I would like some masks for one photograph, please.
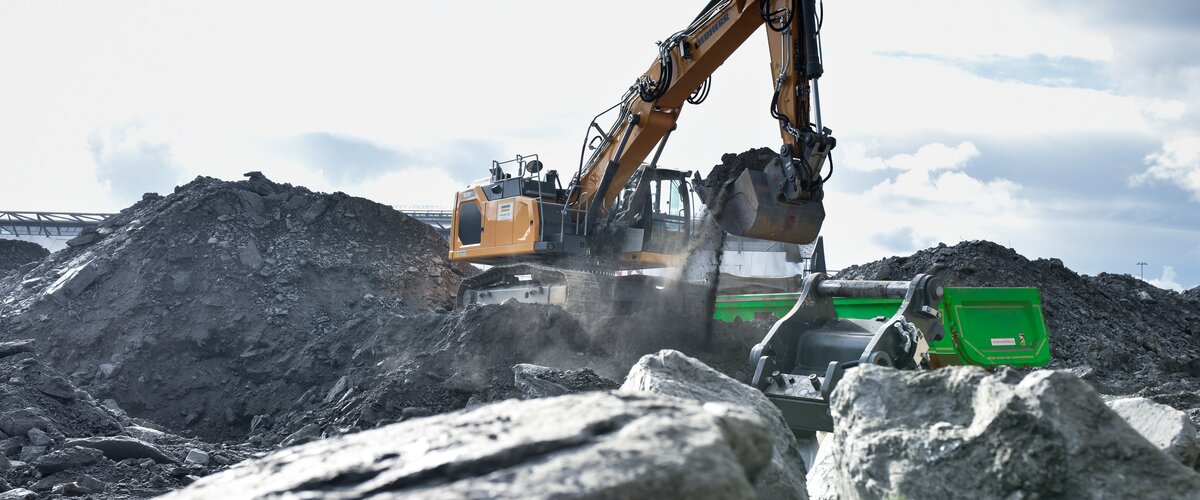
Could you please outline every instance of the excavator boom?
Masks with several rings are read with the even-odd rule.
[[[713,0],[688,26],[660,41],[657,56],[645,74],[637,78],[615,107],[618,118],[606,129],[592,121],[584,144],[594,149],[563,189],[554,170],[541,175],[541,161],[518,158],[517,178],[504,171],[500,162],[494,165],[490,179],[456,194],[451,234],[450,260],[491,263],[532,259],[553,260],[566,255],[598,255],[611,235],[618,198],[651,154],[655,154],[648,166],[652,171],[686,103],[699,104],[707,96],[712,74],[761,26],[767,32],[771,55],[771,115],[779,124],[783,142],[779,156],[768,163],[691,181],[694,189],[724,229],[732,234],[791,243],[813,242],[824,220],[822,174],[826,159],[835,142],[828,129],[821,126],[816,81],[822,72],[819,54],[819,16],[813,0]],[[644,255],[641,260],[669,261],[663,256]],[[622,260],[639,252],[621,252]]]

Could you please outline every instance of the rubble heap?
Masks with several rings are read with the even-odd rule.
[[[18,240],[0,239],[0,274],[3,274],[46,257],[50,252],[42,246],[32,242]]]
[[[363,329],[319,348],[346,363],[326,384],[313,387],[287,411],[265,416],[251,432],[252,444],[292,444],[506,399],[552,396],[566,393],[610,389],[643,354],[666,348],[681,348],[742,380],[750,376],[745,354],[762,333],[749,325],[720,325],[712,343],[698,342],[696,336],[704,327],[699,315],[682,316],[671,312],[647,312],[636,317],[611,317],[587,326],[557,306],[518,303],[473,307],[449,313],[432,313],[391,321],[378,328]]]
[[[526,397],[534,378],[514,378],[512,366],[527,362],[561,368],[592,368],[596,372],[572,374],[555,382],[570,390],[608,388],[642,355],[663,348],[682,348],[734,376],[748,377],[745,353],[761,336],[760,325],[725,326],[707,342],[696,340],[710,321],[702,309],[604,317],[584,323],[554,305],[513,304],[450,311],[460,278],[474,270],[448,262],[446,244],[431,228],[390,208],[343,194],[320,194],[254,176],[238,183],[201,177],[164,197],[152,195],[68,243],[69,248],[22,272],[0,279],[0,326],[17,335],[38,339],[43,358],[97,397],[113,400],[125,411],[192,436],[264,446],[288,445],[512,397]]]
[[[152,496],[176,489],[249,456],[251,449],[217,446],[176,436],[155,428],[154,424],[130,418],[118,409],[103,405],[71,384],[63,375],[42,363],[31,353],[32,341],[0,342],[0,490],[6,498],[22,498],[33,494],[127,498],[131,496]]]
[[[432,228],[387,206],[340,193],[324,194],[270,181],[255,172],[247,181],[231,182],[201,177],[165,196],[147,194],[143,200],[68,242],[69,247],[32,267],[0,279],[0,332],[37,339],[44,361],[69,374],[73,381],[101,397],[114,399],[129,412],[175,428],[210,437],[243,435],[255,415],[272,413],[289,406],[310,388],[326,383],[350,359],[325,348],[337,338],[349,336],[364,324],[381,324],[416,313],[450,306],[460,277],[472,270],[448,262],[444,242]]]
[[[795,437],[783,426],[781,413],[756,390],[721,375],[696,360],[668,350],[639,363],[620,392],[596,392],[525,401],[507,401],[474,409],[410,421],[364,432],[288,448],[219,475],[211,476],[180,492],[172,498],[209,498],[225,496],[334,496],[350,499],[384,495],[399,498],[483,497],[492,498],[688,498],[805,498],[803,468],[791,447]]]
[[[904,257],[894,257],[842,270],[838,278],[906,280],[920,273],[936,275],[945,286],[1037,287],[1051,336],[1051,368],[1071,368],[1101,392],[1107,394],[1144,396],[1189,412],[1194,422],[1200,423],[1200,339],[1200,302],[1173,291],[1160,289],[1131,276],[1102,273],[1093,277],[1078,274],[1065,267],[1060,259],[1039,259],[1030,261],[1013,250],[988,241],[970,241],[951,246],[941,245]]]

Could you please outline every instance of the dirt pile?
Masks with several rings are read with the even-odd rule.
[[[1200,303],[1176,292],[1160,289],[1131,276],[1102,273],[1097,276],[1080,275],[1066,268],[1059,259],[1029,260],[1009,248],[988,241],[971,241],[951,246],[941,245],[904,257],[895,257],[845,269],[838,276],[842,278],[906,280],[919,273],[928,273],[939,277],[946,286],[1009,286],[1038,288],[1051,334],[1051,368],[1071,368],[1102,393],[1118,395],[1141,395],[1189,412],[1194,422],[1200,419]]]
[[[735,179],[745,169],[762,170],[771,160],[779,157],[779,153],[769,148],[763,147],[748,150],[739,154],[729,153],[722,155],[720,164],[714,166],[708,175],[703,181],[703,185],[711,189]]]
[[[563,374],[567,380],[554,380],[575,392],[608,389],[644,354],[667,348],[680,349],[740,379],[748,378],[750,368],[745,355],[764,332],[759,324],[719,324],[712,343],[702,341],[705,324],[702,315],[663,311],[627,316],[609,316],[586,325],[557,306],[513,303],[472,307],[449,313],[432,313],[391,321],[383,326],[322,346],[333,358],[345,360],[344,368],[325,384],[314,386],[289,410],[260,418],[249,439],[255,444],[296,443],[506,399],[529,397],[528,379],[514,378],[514,367],[526,363],[558,368],[595,370]]]
[[[340,193],[324,194],[273,182],[256,173],[240,183],[201,177],[166,196],[152,195],[67,243],[69,247],[23,272],[0,278],[0,328],[7,336],[36,338],[44,360],[99,397],[116,399],[127,411],[171,427],[208,437],[242,436],[255,415],[274,413],[289,407],[309,389],[337,379],[336,372],[351,359],[329,349],[338,339],[431,309],[451,306],[460,276],[472,270],[448,263],[445,243],[432,228],[386,206]]]
[[[664,307],[644,314],[600,316],[584,323],[556,306],[515,304],[448,310],[461,277],[473,270],[448,263],[445,242],[429,227],[389,208],[348,195],[315,193],[255,176],[233,183],[203,177],[162,198],[154,194],[69,243],[70,248],[17,275],[0,278],[0,325],[11,335],[36,338],[43,358],[100,399],[111,399],[128,413],[191,436],[265,446],[286,445],[523,395],[513,375],[513,365],[531,363],[566,369],[595,369],[595,389],[605,389],[642,355],[668,347],[683,350],[740,379],[749,375],[745,355],[766,329],[763,325],[721,325],[708,342],[702,341],[709,322],[702,303],[690,311]]]
[[[144,425],[154,425],[129,418],[118,408],[105,406],[71,384],[62,374],[40,362],[29,350],[30,342],[0,343],[0,492],[20,488],[40,494],[73,492],[99,498],[127,498],[131,496],[152,496],[183,487],[199,477],[224,469],[226,465],[246,459],[253,450],[242,447],[229,448],[181,438]]]
[[[47,256],[50,252],[42,246],[32,242],[18,240],[0,239],[0,274],[3,274],[25,265],[41,259]]]

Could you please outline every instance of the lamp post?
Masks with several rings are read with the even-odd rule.
[[[1149,264],[1148,263],[1143,261],[1141,261],[1135,264],[1139,266],[1140,279],[1144,280],[1144,267]]]

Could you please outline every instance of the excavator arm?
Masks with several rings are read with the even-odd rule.
[[[804,244],[814,239],[825,214],[821,206],[824,160],[835,143],[828,129],[821,127],[819,106],[816,113],[817,124],[811,123],[810,111],[817,102],[816,81],[822,74],[818,43],[819,17],[814,0],[724,0],[710,2],[690,25],[659,43],[659,56],[622,98],[617,120],[606,132],[593,122],[591,129],[598,132],[598,138],[589,137],[596,148],[586,163],[582,162],[568,194],[568,205],[586,215],[588,221],[597,221],[608,212],[622,187],[654,149],[662,146],[673,129],[686,102],[699,103],[707,95],[711,74],[762,25],[769,36],[773,90],[769,113],[779,122],[783,144],[778,161],[751,169],[755,173],[727,172],[698,184],[699,192],[724,228],[734,234]]]

